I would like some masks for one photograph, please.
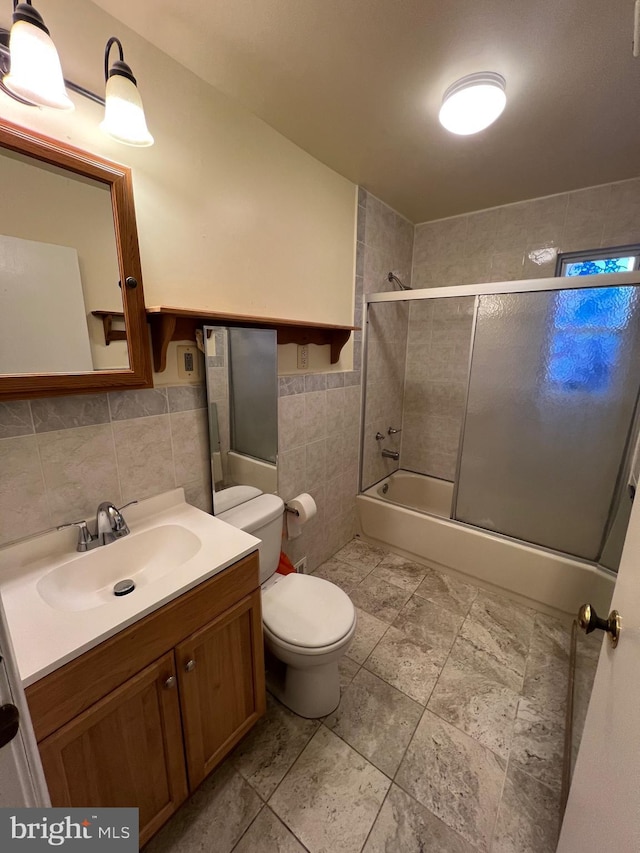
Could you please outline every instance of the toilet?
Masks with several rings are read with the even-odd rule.
[[[267,685],[271,693],[298,715],[309,718],[323,717],[336,708],[340,700],[339,661],[346,652],[354,636],[356,625],[355,609],[348,595],[333,583],[311,575],[297,574],[281,575],[276,573],[280,554],[284,503],[280,497],[249,486],[233,486],[215,494],[216,517],[259,538],[260,580],[262,591],[262,613],[265,644],[267,651]]]

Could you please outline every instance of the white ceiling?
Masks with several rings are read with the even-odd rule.
[[[640,60],[632,57],[633,0],[301,0],[222,0],[189,4],[172,0],[95,0],[103,8],[212,85],[225,92],[318,159],[387,202],[415,222],[640,175]],[[508,107],[496,124],[474,137],[455,137],[439,126],[437,115],[444,89],[464,74],[485,70],[500,72],[507,80]]]

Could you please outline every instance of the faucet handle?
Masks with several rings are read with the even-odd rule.
[[[116,533],[123,535],[127,535],[130,531],[128,526],[124,518],[121,513],[122,510],[138,502],[137,498],[124,504],[123,506],[119,507],[113,517],[113,528]]]
[[[124,509],[130,506],[138,503],[138,502],[137,498],[126,503],[122,506],[117,508],[120,513],[123,509]]]
[[[88,528],[86,520],[80,520],[56,526],[58,531],[71,527],[78,527],[78,532],[77,551],[84,551],[88,550],[90,545],[95,539],[91,534]]]
[[[389,436],[397,434],[401,432],[402,431],[401,429],[397,429],[390,426],[388,429],[388,434]]]

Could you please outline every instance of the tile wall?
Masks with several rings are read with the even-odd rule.
[[[381,303],[372,307],[369,313],[366,410],[363,449],[363,486],[367,487],[386,476],[398,467],[399,463],[381,456],[381,449],[400,450],[401,432],[392,438],[388,434],[389,427],[402,430],[402,398],[408,322],[408,306],[402,303]],[[356,280],[356,301],[362,303],[362,294],[397,290],[397,286],[388,281],[387,274],[393,271],[406,285],[411,285],[411,262],[413,250],[413,225],[378,199],[361,190],[359,199]],[[384,440],[376,441],[377,432],[385,436]]]
[[[0,545],[34,534],[59,524],[83,518],[93,518],[99,501],[110,500],[118,505],[134,499],[142,499],[183,485],[189,502],[205,510],[211,510],[205,385],[182,385],[155,389],[39,399],[0,403]]]
[[[355,530],[355,497],[357,492],[360,397],[360,372],[355,372],[281,376],[279,380],[278,431],[279,435],[278,478],[280,496],[286,501],[303,492],[311,494],[318,507],[317,516],[305,525],[301,536],[292,540],[284,540],[283,549],[294,563],[306,554],[310,571],[315,568],[354,536]]]
[[[437,300],[412,301],[410,305],[404,387],[403,426],[401,452],[402,468],[447,480],[454,481],[465,399],[474,307],[474,297],[463,297]]]
[[[416,225],[412,277],[415,288],[545,277],[554,275],[555,257],[553,250],[567,252],[640,242],[640,178],[479,211],[446,219]],[[547,248],[552,250],[549,259],[538,264],[529,255]]]

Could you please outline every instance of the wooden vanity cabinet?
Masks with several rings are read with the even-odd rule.
[[[26,693],[53,806],[137,806],[140,811],[140,843],[144,845],[264,713],[265,697],[261,610],[257,554],[252,554],[27,688]]]

